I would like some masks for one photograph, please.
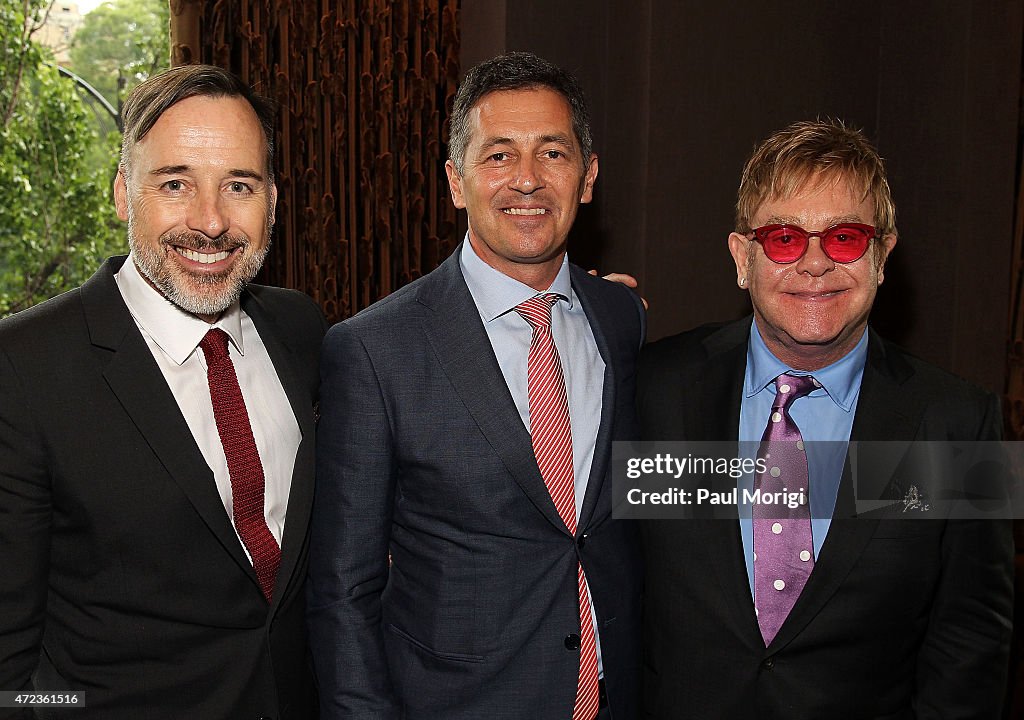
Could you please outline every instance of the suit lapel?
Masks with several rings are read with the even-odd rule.
[[[292,471],[281,551],[281,560],[273,598],[275,607],[286,594],[285,590],[293,575],[306,539],[313,498],[314,452],[314,416],[309,387],[303,383],[299,370],[300,364],[293,347],[286,342],[287,330],[271,320],[271,316],[258,298],[247,292],[243,297],[243,309],[252,320],[269,355],[288,399],[299,427],[301,437]]]
[[[924,409],[921,400],[902,387],[914,372],[902,357],[888,351],[885,343],[874,331],[869,331],[868,354],[854,423],[850,440],[909,440],[915,437]]]
[[[707,360],[699,376],[685,378],[691,383],[689,391],[683,393],[687,440],[738,442],[739,413],[742,396],[750,321],[750,317],[722,328],[704,340]],[[705,520],[707,540],[702,547],[707,556],[707,566],[711,571],[722,590],[722,594],[742,635],[761,634],[757,624],[744,560],[742,540],[734,507],[714,506],[714,520]]]
[[[719,440],[737,441],[740,409],[746,361],[746,347],[750,323],[749,318],[725,327],[706,338],[703,342],[708,358],[700,376],[689,378],[691,384],[690,393],[695,401],[686,403],[687,417],[687,438],[710,441]]]
[[[774,650],[787,644],[810,622],[837,590],[858,560],[876,531],[878,520],[852,517],[854,511],[855,489],[848,459],[839,490],[834,517],[814,569],[805,587],[769,649]],[[873,331],[869,331],[869,347],[850,441],[891,440],[911,440],[914,436],[924,410],[920,402],[901,387],[913,371],[902,359],[887,352],[885,344]],[[896,469],[895,462],[888,472]]]
[[[807,624],[816,616],[835,593],[858,560],[877,529],[878,520],[834,517],[812,573],[798,599],[769,648],[772,652],[784,646],[800,633]],[[841,483],[848,484],[850,475],[848,463]]]
[[[82,301],[93,345],[110,352],[110,360],[103,374],[111,390],[174,482],[178,485],[200,516],[237,564],[256,582],[255,574],[242,549],[217,491],[213,475],[199,449],[157,364],[122,299],[113,277],[124,260],[112,259],[103,264],[94,276],[82,286]],[[148,478],[138,478],[137,482],[147,482]]]
[[[485,438],[500,458],[515,481],[540,512],[555,526],[563,532],[569,532],[557,511],[537,467],[530,436],[520,417],[496,359],[476,306],[463,277],[459,262],[461,246],[433,273],[425,279],[417,295],[418,301],[430,311],[423,324],[423,330],[441,367]]]
[[[573,287],[586,315],[599,352],[605,364],[602,395],[601,416],[590,473],[578,523],[579,529],[588,527],[593,517],[606,475],[610,453],[599,450],[611,446],[617,398],[616,391],[618,381],[617,350],[611,347],[603,323],[614,316],[614,309],[608,306],[603,295],[595,293],[592,297],[586,290],[586,278],[581,278],[585,273],[574,266],[570,266]]]

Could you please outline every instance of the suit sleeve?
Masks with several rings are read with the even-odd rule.
[[[369,354],[357,335],[345,324],[335,326],[326,336],[321,361],[321,414],[317,431],[317,476],[311,530],[308,618],[312,652],[319,688],[322,719],[397,720],[399,711],[392,691],[384,649],[381,616],[381,596],[389,575],[388,551],[396,470],[392,452],[392,435],[381,386]]]
[[[636,293],[631,291],[631,296],[633,300],[639,316],[640,328],[638,349],[642,348],[646,342],[647,330],[647,324],[646,309],[640,296]]]
[[[1013,613],[1013,552],[1012,521],[983,519],[947,520],[941,546],[942,573],[935,592],[927,633],[918,657],[915,711],[918,720],[961,719],[970,718],[999,720],[1006,687]],[[976,440],[988,441],[999,440],[1001,421],[997,399],[989,395]]]
[[[0,586],[0,690],[19,690],[31,688],[30,679],[39,658],[47,591],[50,533],[50,499],[49,476],[42,439],[34,424],[32,410],[33,405],[7,354],[0,350],[0,556],[4,572]],[[21,710],[0,708],[0,717],[30,717]]]

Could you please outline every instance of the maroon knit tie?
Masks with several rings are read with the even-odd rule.
[[[266,522],[264,515],[265,481],[262,465],[233,364],[228,353],[228,335],[222,330],[215,328],[209,331],[200,343],[208,365],[208,380],[216,424],[226,458],[231,484],[234,525],[251,558],[262,591],[268,602],[271,600],[276,576],[280,561],[280,549]]]

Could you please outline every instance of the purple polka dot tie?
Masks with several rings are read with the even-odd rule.
[[[776,378],[776,396],[758,454],[764,460],[766,472],[755,474],[754,490],[760,492],[760,501],[754,503],[752,510],[754,546],[754,597],[759,626],[766,646],[770,645],[800,594],[814,566],[813,546],[808,499],[808,467],[800,430],[790,416],[789,410],[795,400],[808,394],[820,385],[811,377],[782,374]],[[785,502],[774,502],[782,492],[795,492],[804,490],[804,501],[796,508],[789,508]]]

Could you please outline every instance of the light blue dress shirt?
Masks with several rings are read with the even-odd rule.
[[[846,445],[850,437],[867,354],[867,330],[852,351],[836,362],[812,373],[792,369],[775,357],[764,343],[756,324],[752,320],[740,412],[739,441],[752,443],[746,447],[754,453],[767,425],[776,393],[774,380],[779,374],[812,375],[822,387],[793,402],[789,413],[800,430],[806,445],[809,479],[808,498],[810,505],[814,555],[817,559],[828,532],[845,461]],[[748,579],[753,597],[753,528],[750,505],[739,507],[741,536]],[[740,482],[740,487],[753,488],[753,475],[746,475]]]
[[[564,297],[552,307],[552,336],[559,355],[565,379],[572,435],[576,514],[578,519],[586,492],[600,423],[605,366],[586,315],[572,288],[567,257],[565,257],[555,279],[547,291]],[[502,373],[526,430],[530,429],[528,390],[528,355],[532,337],[532,328],[514,309],[517,305],[541,293],[493,268],[478,257],[467,236],[460,257],[461,268],[482,320]]]
[[[566,255],[555,279],[547,291],[563,297],[552,308],[552,335],[562,367],[568,400],[573,452],[575,507],[578,520],[586,492],[600,423],[605,366],[585,312],[573,290]],[[533,332],[531,326],[514,309],[517,305],[541,293],[486,264],[475,252],[467,235],[460,256],[460,266],[483,323],[503,376],[526,429],[530,429],[528,390],[528,356]],[[594,626],[599,675],[603,676],[603,661],[595,611],[591,606],[591,619]]]

